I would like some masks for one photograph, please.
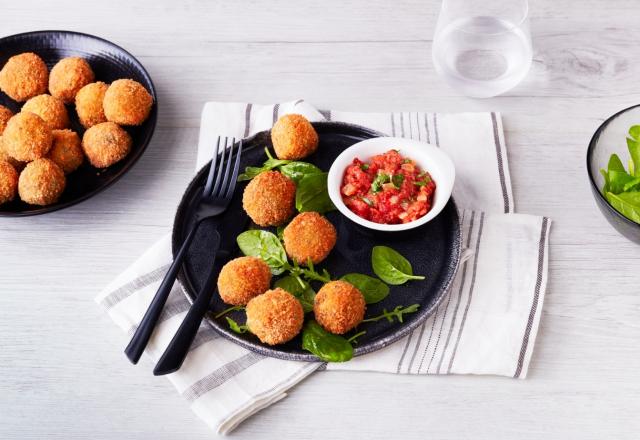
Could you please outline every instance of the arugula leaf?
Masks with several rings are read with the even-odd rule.
[[[367,333],[365,332],[367,331],[360,331],[347,339],[347,341],[353,345],[358,343],[357,339]]]
[[[329,362],[346,362],[353,358],[353,348],[350,342],[343,337],[329,333],[325,330],[314,320],[309,320],[303,328],[302,337],[302,348],[312,353],[324,361]]]
[[[380,302],[389,295],[390,288],[381,281],[367,275],[356,273],[350,273],[341,277],[341,280],[348,282],[358,289],[363,295],[366,303],[369,304]]]
[[[609,192],[606,193],[606,197],[609,202],[616,210],[629,219],[637,223],[640,223],[640,192],[627,192],[616,194]]]
[[[282,244],[276,235],[270,232],[256,229],[257,230],[249,230],[242,233],[236,239],[238,246],[244,255],[260,258],[267,263],[271,269],[272,274],[277,275],[283,273],[288,266],[288,262],[286,252]]]
[[[296,161],[285,164],[279,167],[279,171],[284,175],[294,181],[297,185],[305,176],[315,174],[321,174],[322,170],[316,166],[312,164],[305,162],[300,162]]]
[[[300,212],[314,211],[320,213],[331,211],[336,209],[329,197],[327,186],[327,179],[328,173],[307,174],[298,182],[295,199],[296,209]]]
[[[370,322],[374,322],[378,321],[382,319],[387,319],[392,324],[396,318],[400,323],[404,323],[404,315],[407,314],[416,312],[420,306],[419,304],[412,304],[411,306],[405,307],[401,305],[395,307],[392,311],[388,311],[384,308],[382,314],[375,317],[364,319],[362,323]]]
[[[233,306],[226,309],[215,315],[215,317],[216,319],[221,317],[233,311],[236,311],[245,310],[245,306]]]
[[[315,297],[315,292],[309,284],[303,280],[297,279],[293,276],[289,275],[280,279],[275,282],[274,286],[281,288],[295,296],[301,303],[305,312],[306,313],[312,311]]]
[[[393,285],[398,285],[403,284],[410,280],[424,280],[424,276],[413,275],[413,271],[410,262],[399,253],[393,249],[385,246],[375,246],[372,251],[372,264],[374,273],[382,280],[388,284]]]
[[[245,333],[249,331],[250,331],[248,326],[246,325],[241,325],[239,324],[231,318],[229,317],[225,317],[229,325],[230,329],[236,333],[241,334]]]

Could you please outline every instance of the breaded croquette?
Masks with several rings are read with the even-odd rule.
[[[36,205],[48,205],[56,202],[64,190],[66,183],[65,176],[61,168],[49,159],[43,158],[39,158],[28,164],[19,176],[18,189],[20,197],[24,202]]]
[[[98,81],[87,85],[80,89],[76,95],[75,101],[78,117],[82,125],[87,128],[103,122],[107,122],[103,107],[103,102],[105,94],[109,86],[103,82]]]
[[[252,333],[256,335],[262,342],[271,345],[282,344],[294,338],[300,331],[302,327],[304,319],[304,313],[303,308],[299,300],[289,293],[280,288],[276,288],[254,298],[249,301],[246,308],[247,319],[246,323]]]
[[[313,153],[317,149],[319,140],[317,133],[312,125],[304,116],[297,114],[288,114],[279,118],[271,130],[271,137],[273,146],[277,156],[280,159],[299,160]]]
[[[55,130],[52,132],[53,136],[53,145],[47,156],[61,168],[66,175],[74,171],[82,164],[84,157],[79,136],[72,130],[66,129],[64,130]]]
[[[128,79],[121,79],[113,82],[107,90],[104,96],[103,106],[106,117],[109,121],[124,125],[141,125],[147,118],[151,110],[153,103],[153,98],[141,83]]]
[[[318,264],[326,258],[336,244],[337,236],[335,227],[323,216],[315,212],[304,212],[297,215],[286,227],[283,232],[284,244],[286,251],[290,258],[305,266],[310,258],[313,264]]]
[[[19,102],[23,102],[35,96],[46,93],[49,75],[47,67],[43,60],[37,55],[33,53],[24,53],[11,57],[0,71],[0,89],[12,99]]]
[[[0,136],[1,136],[9,120],[13,115],[12,111],[6,107],[0,105]]]
[[[74,102],[77,92],[86,85],[94,81],[95,77],[94,73],[87,61],[79,57],[68,57],[61,60],[52,68],[49,78],[49,90],[51,94],[66,103],[70,103]]]
[[[257,224],[261,226],[277,226],[283,224],[292,216],[294,209],[296,187],[293,181],[280,173],[275,171],[267,171],[259,174],[249,182],[244,191],[243,198],[243,207],[251,219]]]
[[[248,256],[233,259],[224,265],[220,272],[217,283],[219,293],[223,301],[228,304],[235,305],[246,305],[253,298],[263,293],[269,289],[271,278],[271,272],[269,266],[259,258]]]
[[[19,161],[27,162],[45,156],[51,148],[53,139],[51,130],[44,120],[37,115],[29,112],[21,112],[11,118],[8,122],[2,137],[4,151],[10,156]]]
[[[0,160],[0,205],[13,200],[17,192],[18,184],[18,173],[10,163],[6,161]]]
[[[314,301],[314,314],[317,322],[326,330],[335,334],[343,334],[354,328],[363,320],[366,306],[364,297],[360,291],[350,283],[343,281],[331,281],[323,286],[318,292]]]
[[[30,112],[39,116],[49,125],[52,130],[64,129],[69,126],[69,117],[64,103],[59,99],[47,94],[43,94],[32,98],[27,101],[22,108],[22,112]]]
[[[132,140],[130,136],[126,131],[116,124],[112,122],[105,122],[93,126],[85,131],[82,141],[82,148],[89,161],[94,167],[103,168],[110,166],[123,159],[131,151]]]

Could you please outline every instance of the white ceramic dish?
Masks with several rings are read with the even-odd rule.
[[[431,144],[404,138],[380,137],[363,141],[355,144],[345,150],[336,158],[328,173],[328,189],[329,195],[334,204],[341,213],[354,222],[368,228],[385,232],[409,230],[425,224],[437,216],[443,209],[451,196],[455,180],[455,168],[450,158],[439,148]],[[372,157],[386,152],[392,149],[396,149],[405,157],[413,159],[422,169],[430,173],[436,184],[433,204],[431,210],[424,216],[411,222],[402,224],[380,224],[362,218],[348,208],[343,202],[340,190],[345,170],[352,162],[355,157],[366,163]]]

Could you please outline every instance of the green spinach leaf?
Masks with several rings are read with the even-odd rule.
[[[414,275],[410,262],[399,253],[393,249],[385,246],[375,246],[372,251],[372,265],[374,273],[382,280],[388,284],[393,285],[399,285],[411,280],[423,280],[425,276]]]
[[[276,235],[270,232],[256,229],[257,230],[249,230],[242,233],[237,237],[237,243],[244,255],[260,258],[268,264],[271,270],[274,275],[282,274],[288,266],[288,262],[286,252],[282,244]]]
[[[329,197],[327,186],[327,177],[328,173],[306,174],[298,183],[295,196],[296,209],[300,212],[314,211],[320,213],[331,211],[336,209]]]
[[[349,361],[353,356],[353,348],[350,342],[346,338],[332,334],[323,329],[315,320],[310,320],[304,327],[302,334],[302,348],[312,353],[324,361],[329,362],[342,362]]]
[[[381,301],[388,296],[390,290],[388,286],[377,278],[374,278],[367,275],[356,273],[350,273],[341,277],[341,280],[348,282],[358,289],[363,294],[366,304],[372,304]]]
[[[320,174],[324,172],[321,169],[314,165],[306,162],[302,162],[294,161],[296,162],[291,162],[279,167],[279,171],[284,175],[292,180],[297,184],[307,175]]]
[[[290,275],[280,279],[275,282],[274,286],[281,288],[290,293],[297,298],[298,298],[302,305],[305,313],[309,312],[313,310],[315,295],[316,294],[312,287],[307,282]]]
[[[237,180],[238,182],[243,181],[251,180],[259,174],[266,171],[269,171],[292,162],[291,160],[287,160],[277,159],[272,156],[267,148],[265,148],[265,154],[267,155],[267,159],[261,167],[256,167],[250,166],[245,168],[245,172],[239,175]]]
[[[640,223],[640,192],[626,192],[618,194],[615,194],[611,192],[607,192],[606,197],[610,204],[623,215],[636,223]]]

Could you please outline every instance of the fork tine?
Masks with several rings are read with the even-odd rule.
[[[227,147],[228,141],[228,137],[225,138],[224,146],[221,153],[220,163],[218,164],[218,168],[216,172],[215,183],[212,191],[208,194],[213,195],[217,194],[222,182],[223,178],[223,172],[222,172],[225,162]]]
[[[226,193],[224,197],[228,202],[233,195],[237,182],[240,164],[240,160],[242,151],[242,140],[241,138],[236,155],[233,173]]]
[[[216,165],[219,151],[220,141],[220,136],[218,136],[217,141],[212,159],[210,166],[206,183],[204,188],[203,195],[206,196],[211,193],[212,183],[213,185],[213,179],[215,172]]]
[[[227,160],[224,174],[224,178],[221,186],[217,195],[219,197],[223,197],[226,191],[229,180],[233,153],[235,141],[235,136],[231,140],[231,144],[229,150],[228,160]]]

